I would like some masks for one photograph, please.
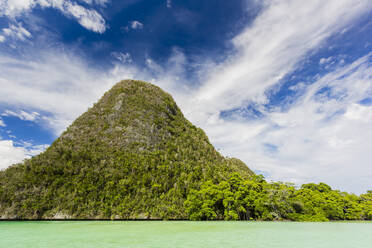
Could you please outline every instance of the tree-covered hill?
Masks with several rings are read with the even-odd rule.
[[[5,218],[35,219],[50,218],[109,218],[132,219],[138,218],[165,219],[184,219],[188,217],[184,208],[184,202],[190,190],[199,188],[204,181],[210,180],[216,183],[228,179],[230,174],[236,172],[246,178],[253,174],[244,163],[236,159],[227,159],[220,155],[210,143],[204,132],[186,120],[171,96],[152,84],[131,80],[127,80],[118,83],[109,91],[91,108],[77,119],[45,152],[26,161],[0,172],[0,217]]]
[[[141,81],[126,80],[117,84],[100,99],[95,105],[82,115],[43,153],[0,172],[0,219],[180,219],[203,220],[285,220],[308,221],[349,220],[372,220],[372,190],[359,196],[335,190],[323,183],[317,184],[310,183],[298,188],[291,184],[278,182],[266,182],[262,176],[257,176],[239,159],[222,157],[212,146],[204,132],[186,120],[171,96],[155,86]]]

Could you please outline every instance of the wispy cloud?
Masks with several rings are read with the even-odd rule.
[[[66,2],[62,10],[65,14],[73,17],[84,27],[89,30],[91,30],[98,33],[104,33],[106,29],[105,21],[101,15],[96,11],[87,9],[77,4],[72,3],[70,2]]]
[[[371,68],[368,63],[368,56],[329,74],[309,88],[304,84],[297,85],[293,90],[299,90],[308,97],[292,106],[288,106],[288,112],[281,112],[280,108],[265,112],[264,106],[270,98],[268,90],[279,85],[284,77],[300,66],[300,62],[313,51],[326,44],[327,39],[361,16],[371,11],[372,3],[364,1],[310,1],[302,2],[290,0],[286,1],[265,1],[265,7],[253,24],[232,40],[237,51],[220,65],[213,66],[204,72],[207,80],[194,93],[189,102],[182,102],[182,108],[193,122],[204,128],[214,144],[225,154],[241,158],[252,168],[267,172],[271,179],[292,181],[298,183],[323,180],[339,188],[359,192],[372,186],[365,176],[359,184],[354,181],[361,177],[357,174],[370,175],[371,171],[368,162],[371,158],[366,149],[371,129],[363,121],[350,121],[350,117],[370,111],[369,107],[356,104],[363,98],[372,94],[369,89]],[[263,113],[263,117],[246,121],[242,118],[238,120],[227,120],[221,117],[221,112],[245,107],[250,103]],[[331,98],[317,94],[314,87],[329,86]],[[357,138],[350,135],[355,128],[361,132],[354,134]],[[357,165],[351,160],[357,157]],[[268,149],[268,145],[276,149]],[[332,173],[336,168],[338,173]],[[348,183],[341,183],[347,179]]]
[[[266,172],[270,175],[269,179],[290,181],[298,183],[313,181],[324,181],[341,189],[354,191],[359,193],[372,187],[369,179],[372,175],[370,167],[371,157],[368,144],[372,138],[372,107],[359,104],[360,101],[372,95],[372,64],[368,62],[369,56],[365,56],[351,64],[340,68],[327,74],[305,89],[305,94],[301,97],[285,112],[280,111],[264,112],[264,118],[243,122],[218,119],[208,125],[206,129],[214,144],[230,156],[238,156],[248,163],[252,168]],[[329,89],[327,96],[318,94],[320,90],[325,88]],[[268,143],[275,151],[266,148]]]
[[[112,52],[111,55],[116,59],[123,63],[132,63],[132,59],[130,54],[129,53],[117,52]]]
[[[372,2],[360,0],[301,1],[293,0],[266,0],[260,14],[253,23],[232,40],[236,52],[219,65],[208,61],[199,61],[203,66],[198,72],[200,79],[199,86],[192,88],[186,81],[187,57],[176,48],[167,62],[161,65],[151,58],[147,58],[146,68],[138,68],[131,64],[117,63],[108,73],[90,68],[84,60],[73,54],[57,52],[53,50],[41,52],[37,60],[14,59],[0,56],[0,103],[51,114],[42,117],[57,135],[116,82],[125,78],[136,78],[154,82],[173,94],[184,113],[192,122],[205,129],[212,142],[223,154],[242,158],[251,168],[263,171],[269,175],[269,179],[292,181],[298,183],[321,180],[339,188],[357,192],[371,188],[370,154],[368,141],[372,140],[371,127],[371,105],[358,104],[364,99],[372,96],[370,55],[362,57],[351,64],[335,66],[332,71],[312,83],[303,82],[290,88],[300,95],[284,111],[280,108],[267,110],[263,107],[270,97],[268,90],[279,85],[283,78],[300,66],[300,62],[312,52],[326,44],[328,38],[352,23],[358,18],[371,11]],[[248,120],[244,118],[227,120],[221,116],[221,112],[246,107],[250,102],[261,111],[262,117]],[[327,65],[327,57],[319,63]],[[11,147],[7,142],[4,147]]]
[[[10,24],[8,28],[3,28],[2,31],[3,36],[2,40],[1,38],[2,42],[5,40],[5,37],[9,37],[14,39],[23,41],[27,39],[32,37],[31,33],[27,30],[25,29],[21,23],[17,23],[13,24]]]
[[[66,0],[67,1],[53,0],[27,0],[23,1],[15,0],[8,0],[0,3],[0,16],[5,16],[13,20],[25,13],[30,11],[37,6],[39,6],[42,8],[54,8],[59,10],[68,17],[75,19],[84,27],[89,30],[99,33],[105,32],[106,28],[105,20],[97,11],[93,9],[89,9],[75,2]],[[102,0],[100,1],[94,1],[96,3],[101,3],[103,6],[107,1]],[[93,3],[93,1],[89,2]]]
[[[88,4],[92,5],[94,4],[102,6],[107,6],[105,5],[111,1],[112,0],[81,0]]]
[[[0,127],[6,127],[6,125],[2,119],[0,117]]]
[[[5,116],[13,116],[17,117],[22,120],[30,121],[34,121],[38,119],[40,116],[40,114],[36,112],[28,112],[21,110],[17,112],[14,112],[10,110],[6,110],[0,115]]]
[[[39,117],[43,120],[58,134],[63,130],[80,114],[83,112],[93,103],[111,86],[120,79],[125,78],[133,78],[135,69],[129,68],[113,69],[106,73],[90,69],[88,64],[72,53],[62,53],[56,50],[48,51],[45,50],[38,53],[38,58],[34,60],[28,60],[6,57],[0,55],[0,89],[0,102],[8,108],[14,109],[14,105],[21,109],[12,111],[18,116],[26,116],[20,110],[34,109],[38,112],[50,113]],[[10,114],[9,110],[6,114]]]
[[[363,1],[339,0],[324,1],[318,0],[302,2],[294,0],[280,1],[265,1],[266,7],[252,25],[232,40],[237,50],[236,54],[209,73],[209,78],[198,93],[198,99],[210,108],[216,107],[215,113],[222,109],[236,108],[248,100],[263,103],[267,100],[265,93],[267,89],[276,84],[288,73],[294,70],[298,64],[307,54],[321,45],[327,38],[364,13],[372,9],[372,2]]]

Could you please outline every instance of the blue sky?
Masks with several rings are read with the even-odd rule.
[[[321,1],[271,0],[195,1],[157,0],[150,1],[138,0],[119,1],[109,0],[5,0],[0,3],[0,169],[41,152],[106,91],[121,79],[132,78],[153,82],[171,93],[188,119],[205,130],[211,141],[222,154],[240,158],[256,171],[265,175],[268,180],[290,181],[297,184],[323,181],[338,189],[360,193],[372,188],[372,160],[370,144],[372,137],[372,2],[363,0],[337,0]]]

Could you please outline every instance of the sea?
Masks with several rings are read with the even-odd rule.
[[[221,247],[232,248],[366,248],[372,248],[372,222],[263,222],[251,221],[243,222],[213,221],[207,222],[179,221],[0,221],[0,248],[138,248],[217,248]]]

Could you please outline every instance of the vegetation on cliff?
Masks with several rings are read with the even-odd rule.
[[[184,219],[188,217],[184,208],[184,202],[191,189],[198,189],[203,181],[211,180],[216,183],[227,179],[231,173],[236,172],[246,178],[253,174],[244,163],[236,159],[227,159],[220,155],[210,143],[204,132],[186,120],[171,96],[155,86],[145,82],[126,80],[117,84],[100,99],[96,104],[80,117],[43,153],[31,159],[0,172],[0,218],[28,218],[32,219],[49,218],[56,216],[67,216],[71,218],[121,218],[128,219],[137,218]]]
[[[267,183],[262,176],[255,175],[241,160],[221,156],[210,143],[204,132],[186,120],[171,96],[155,86],[141,81],[126,80],[117,84],[100,99],[95,105],[82,115],[43,153],[0,172],[0,218],[25,219],[62,218],[87,219],[103,218],[108,219],[136,219],[249,220],[253,219],[315,221],[372,219],[372,191],[359,196],[334,190],[325,184],[306,184],[298,189],[287,183]]]

